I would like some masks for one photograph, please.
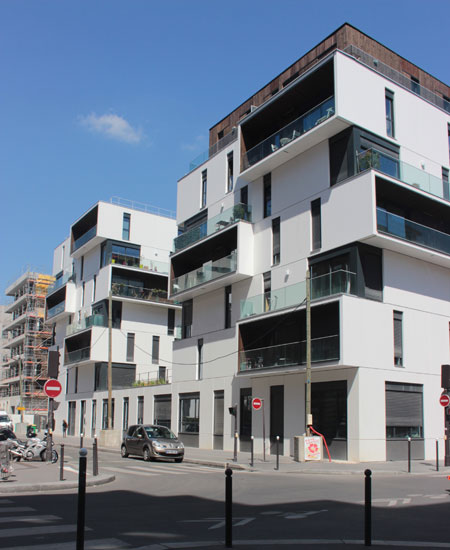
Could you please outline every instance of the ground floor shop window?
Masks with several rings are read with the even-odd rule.
[[[137,422],[138,424],[142,424],[144,420],[144,396],[138,396],[137,405]]]
[[[108,399],[103,399],[102,429],[104,430],[108,429]],[[112,407],[111,405],[112,413],[112,425],[111,427],[113,430],[114,426],[114,412],[115,408],[114,403],[114,397],[112,400]]]
[[[154,398],[154,424],[165,426],[170,429],[171,427],[171,395],[159,395]]]
[[[68,435],[74,435],[75,433],[75,427],[76,407],[76,403],[75,401],[71,401],[68,405]]]
[[[179,409],[179,433],[183,442],[188,446],[198,447],[199,441],[199,420],[200,398],[200,393],[195,393],[193,394],[180,394]]]

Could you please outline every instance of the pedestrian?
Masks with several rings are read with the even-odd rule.
[[[63,437],[66,437],[67,427],[68,429],[68,424],[66,420],[64,419],[62,423]]]

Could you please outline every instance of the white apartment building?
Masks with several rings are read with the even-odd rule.
[[[68,420],[68,434],[85,434],[90,437],[107,427],[107,376],[109,352],[108,314],[110,292],[112,307],[112,339],[113,428],[125,429],[131,424],[149,420],[149,415],[155,413],[159,422],[170,423],[170,395],[172,344],[180,308],[168,298],[169,249],[176,234],[176,224],[169,212],[154,211],[144,205],[119,199],[109,203],[100,201],[71,225],[69,237],[54,250],[53,270],[56,280],[47,295],[47,320],[53,324],[54,348],[60,350],[60,369],[59,378],[64,388],[55,416],[56,428],[60,432],[63,419]]]
[[[171,297],[182,303],[182,322],[178,339],[174,342],[172,382],[172,426],[188,447],[233,449],[234,419],[227,410],[236,404],[239,450],[249,450],[251,435],[255,438],[255,452],[263,452],[263,412],[252,410],[251,399],[263,398],[268,452],[279,435],[284,455],[293,454],[293,437],[305,433],[306,272],[311,274],[312,427],[325,435],[332,457],[352,461],[406,458],[408,437],[412,438],[413,457],[433,457],[436,439],[444,436],[443,410],[439,404],[441,364],[449,363],[450,295],[450,210],[449,181],[450,87],[346,23],[210,129],[210,151],[191,165],[189,172],[178,182],[177,221],[180,235],[175,239],[170,271]]]

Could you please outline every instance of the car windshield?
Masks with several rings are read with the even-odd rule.
[[[0,422],[9,422],[10,420],[8,416],[4,415],[3,415],[1,416],[0,417]]]
[[[168,428],[160,426],[156,427],[157,426],[148,426],[144,428],[149,438],[159,438],[172,439],[176,439],[176,437]]]

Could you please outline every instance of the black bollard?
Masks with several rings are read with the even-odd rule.
[[[408,473],[411,473],[411,437],[408,437]]]
[[[364,473],[365,475],[365,524],[364,528],[365,534],[365,546],[371,546],[372,538],[372,528],[371,507],[372,503],[371,502],[372,498],[371,493],[371,477],[372,473],[370,469],[366,469]]]
[[[436,441],[436,471],[439,471],[439,442],[437,438]]]
[[[64,444],[61,444],[60,447],[60,481],[64,481]]]
[[[79,452],[79,471],[78,494],[78,503],[77,526],[77,531],[76,550],[84,550],[85,512],[86,479],[87,455],[87,450],[83,447]]]
[[[228,466],[225,472],[226,477],[225,486],[225,548],[232,548],[232,470]]]
[[[253,467],[254,465],[254,437],[252,434],[251,439],[251,459],[250,466]]]
[[[97,439],[95,436],[93,444],[93,476],[97,476],[98,474],[98,448]]]
[[[278,436],[276,436],[276,465],[275,470],[279,470],[279,443],[280,437]]]
[[[80,433],[80,449],[83,448],[83,444],[84,434],[82,433]]]

